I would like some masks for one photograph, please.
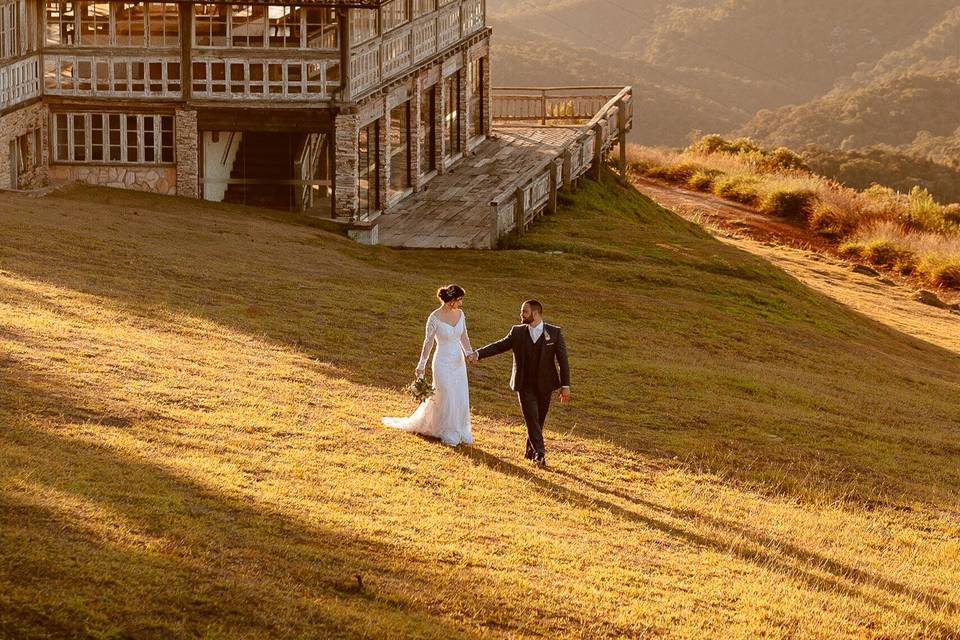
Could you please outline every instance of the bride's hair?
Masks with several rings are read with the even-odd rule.
[[[451,284],[440,288],[437,290],[437,297],[441,302],[446,303],[461,298],[465,296],[465,290],[457,284]]]

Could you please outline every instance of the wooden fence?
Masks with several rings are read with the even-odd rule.
[[[598,91],[603,88],[566,89],[570,95],[564,96],[561,89],[527,89],[528,94],[541,91],[540,106],[532,118],[543,123],[561,119],[548,115],[553,105],[574,105],[567,110],[577,115],[568,117],[572,120],[585,121],[575,139],[531,171],[521,176],[490,203],[490,247],[495,248],[502,237],[510,233],[522,235],[539,215],[556,212],[558,190],[570,188],[574,182],[589,172],[598,177],[603,158],[618,144],[620,149],[619,164],[622,172],[626,164],[626,134],[633,128],[632,87],[620,87],[613,95],[607,94],[599,109],[587,115],[583,93]],[[509,122],[520,122],[526,119],[522,114],[530,113],[532,102],[517,100],[520,89],[494,89],[492,93],[494,119],[498,119],[497,112],[505,114],[501,119]],[[591,96],[588,100],[596,100],[599,96]]]

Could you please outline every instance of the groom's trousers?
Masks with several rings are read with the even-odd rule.
[[[523,387],[518,392],[519,402],[526,425],[528,434],[526,445],[525,458],[529,459],[542,458],[546,455],[543,435],[543,428],[551,401],[552,392],[541,392],[533,388]]]

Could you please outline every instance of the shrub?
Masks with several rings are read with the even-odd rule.
[[[800,171],[809,172],[809,168],[804,161],[799,155],[785,147],[779,147],[772,152],[763,155],[757,162],[757,166],[758,170],[768,173]]]
[[[756,176],[740,175],[724,175],[716,177],[713,187],[713,193],[718,196],[731,200],[745,204],[754,204],[758,201],[760,180]]]
[[[912,251],[888,239],[881,238],[868,241],[860,248],[859,257],[874,265],[883,267],[892,268],[901,273],[908,274],[914,271],[916,264],[916,257]]]
[[[687,179],[687,186],[698,191],[709,192],[712,190],[715,179],[719,176],[723,175],[722,171],[711,169],[700,169]]]
[[[960,255],[946,256],[934,254],[929,254],[922,257],[916,268],[932,286],[942,287],[960,288]]]
[[[954,203],[943,208],[943,220],[947,225],[960,226],[960,203]]]
[[[759,206],[760,211],[769,215],[777,215],[794,218],[806,218],[817,199],[817,195],[814,191],[807,189],[775,188],[765,193],[760,199]]]
[[[926,189],[916,186],[910,191],[909,204],[904,217],[906,222],[911,226],[920,230],[935,231],[941,230],[944,226],[943,209]]]

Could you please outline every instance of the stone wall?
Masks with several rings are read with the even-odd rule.
[[[198,122],[196,110],[177,110],[175,116],[176,190],[176,194],[187,197],[199,198],[199,177]]]
[[[49,112],[44,104],[38,102],[0,117],[0,188],[4,189],[14,187],[11,183],[11,142],[26,134],[30,135],[25,169],[19,173],[16,188],[29,189],[45,186],[49,181],[48,167],[49,149],[48,130]],[[40,130],[40,142],[39,157],[34,149],[32,131]]]
[[[146,167],[142,166],[107,165],[88,165],[52,165],[49,170],[51,180],[58,182],[70,182],[79,181],[89,184],[173,195],[177,193],[178,172],[176,168],[169,166]]]
[[[341,218],[354,218],[359,208],[358,175],[358,154],[360,119],[358,113],[341,113],[335,117],[335,161],[336,181],[335,192],[335,216]]]

